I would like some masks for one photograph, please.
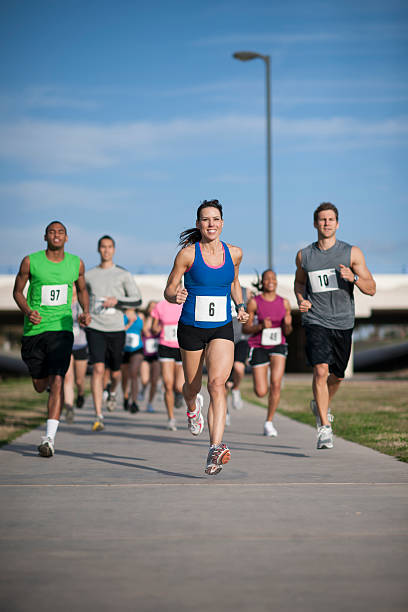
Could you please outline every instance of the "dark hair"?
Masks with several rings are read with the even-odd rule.
[[[335,213],[337,222],[338,220],[338,210],[335,205],[329,202],[322,202],[314,212],[314,223],[316,223],[318,219],[318,214],[323,211],[327,210],[331,210]]]
[[[67,229],[65,225],[61,222],[57,220],[54,220],[47,225],[45,229],[45,235],[46,235],[51,225],[55,224],[56,223],[60,224],[64,229],[66,234],[67,234]]]
[[[107,239],[111,240],[113,244],[114,248],[115,247],[115,243],[114,239],[110,236],[108,235],[104,235],[98,240],[98,244],[97,249],[99,251],[102,240]]]
[[[256,270],[257,277],[257,281],[252,283],[252,286],[258,290],[259,291],[263,291],[263,278],[266,272],[272,272],[276,275],[276,274],[274,270],[270,268],[269,268],[265,270],[264,270],[261,276],[261,278]]]
[[[179,245],[183,248],[190,245],[200,241],[201,239],[201,231],[197,228],[190,228],[180,233],[179,240]],[[209,201],[205,200],[201,203],[197,210],[197,221],[200,221],[200,216],[202,209],[209,207],[213,207],[217,209],[220,213],[221,219],[223,218],[222,206],[218,200],[214,199]]]

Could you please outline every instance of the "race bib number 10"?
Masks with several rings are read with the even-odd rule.
[[[326,269],[314,271],[308,273],[309,279],[313,293],[317,293],[337,290],[339,288],[337,280],[336,271],[333,267],[332,269]]]
[[[67,283],[62,285],[43,285],[41,289],[41,305],[48,306],[58,306],[62,305],[67,304],[68,296],[68,287]]]
[[[226,321],[227,317],[227,296],[196,296],[195,313],[195,320],[203,322],[219,322]]]

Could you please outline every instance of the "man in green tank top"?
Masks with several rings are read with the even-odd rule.
[[[80,257],[65,252],[65,244],[68,240],[66,227],[60,221],[53,221],[46,227],[44,239],[47,243],[47,248],[24,257],[15,280],[13,296],[18,306],[24,315],[24,329],[22,341],[22,357],[30,372],[35,390],[40,393],[49,388],[47,430],[38,449],[41,456],[50,457],[54,455],[55,437],[63,404],[63,390],[64,378],[69,366],[73,341],[73,322],[71,306],[73,286],[75,282],[78,296],[83,312],[79,317],[79,323],[84,326],[90,324],[89,299],[84,277],[85,269]],[[23,293],[28,280],[30,283],[26,298]]]
[[[376,290],[376,284],[366,265],[364,255],[358,247],[336,239],[336,233],[339,226],[337,209],[331,202],[324,202],[314,212],[314,226],[317,231],[317,241],[298,251],[296,258],[296,274],[294,288],[306,335],[306,353],[308,361],[313,368],[313,392],[314,398],[311,402],[311,408],[316,417],[318,432],[317,449],[333,448],[333,435],[331,425],[333,419],[329,409],[329,403],[337,391],[344,377],[351,351],[354,322],[354,304],[353,291],[355,285],[363,294],[374,295]]]

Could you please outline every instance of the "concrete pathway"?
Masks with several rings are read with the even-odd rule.
[[[1,540],[0,603],[4,612],[26,612],[43,608],[54,612],[111,611],[242,611],[351,611],[387,612],[408,609],[406,578],[408,527],[407,515],[408,466],[379,453],[339,439],[331,451],[316,451],[315,429],[279,416],[275,422],[280,435],[275,439],[261,436],[265,410],[247,403],[242,411],[234,411],[225,438],[232,450],[232,460],[216,478],[204,475],[204,464],[208,448],[208,431],[196,440],[188,433],[183,410],[177,410],[178,432],[167,431],[163,402],[156,402],[157,413],[130,414],[120,409],[106,416],[106,429],[99,433],[91,433],[92,412],[88,401],[84,409],[77,411],[74,425],[61,424],[57,435],[56,454],[51,460],[39,457],[36,450],[41,431],[32,431],[0,450]]]

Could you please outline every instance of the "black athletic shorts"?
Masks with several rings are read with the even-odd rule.
[[[84,360],[88,360],[89,354],[87,345],[84,345],[86,346],[77,349],[73,349],[72,351],[72,355],[73,355],[75,361]]]
[[[305,325],[306,341],[306,354],[308,362],[311,366],[324,363],[329,365],[329,371],[339,378],[344,378],[345,371],[350,357],[352,342],[352,335],[353,329],[342,330],[326,328],[318,325]]]
[[[33,379],[42,379],[46,378],[50,375],[56,375],[65,376],[70,364],[74,336],[72,332],[66,331],[48,331],[32,336],[23,336],[21,350],[22,359],[26,364]]]
[[[182,361],[180,349],[175,347],[170,347],[163,345],[159,344],[158,350],[158,354],[160,362],[173,361],[177,363],[181,363]]]
[[[141,348],[135,351],[124,351],[122,357],[122,364],[127,364],[129,363],[132,356],[135,355],[142,354],[143,356],[143,348]]]
[[[222,326],[210,328],[201,328],[188,325],[179,322],[177,331],[179,344],[181,349],[194,351],[204,349],[211,340],[218,339],[226,339],[234,342],[233,326],[232,321]]]
[[[99,363],[103,363],[113,371],[119,371],[122,361],[122,355],[125,344],[126,335],[125,331],[109,332],[105,332],[86,327],[86,333],[89,350],[91,364]]]
[[[246,340],[241,340],[236,343],[235,342],[234,351],[234,362],[240,362],[244,364],[245,364],[248,357],[249,352],[249,348],[248,341]]]
[[[288,344],[280,344],[268,348],[262,347],[251,347],[249,354],[249,364],[253,367],[264,365],[269,365],[270,361],[270,356],[276,355],[280,355],[286,358],[288,354]]]
[[[154,354],[144,355],[144,361],[148,363],[152,363],[159,360],[158,352]]]

